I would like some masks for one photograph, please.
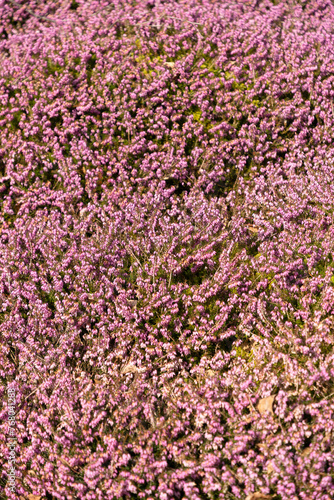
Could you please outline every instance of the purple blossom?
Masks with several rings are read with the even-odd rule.
[[[228,2],[81,0],[28,2],[0,1],[0,175],[0,489],[4,498],[109,499],[242,499],[265,498],[330,500],[333,487],[334,377],[333,164],[334,7],[329,0],[240,1]],[[8,409],[5,390],[15,387],[16,463],[16,492],[9,489]]]

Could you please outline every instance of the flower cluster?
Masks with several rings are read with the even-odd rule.
[[[0,0],[0,448],[0,486],[4,498],[192,500],[331,500],[334,487],[334,146],[334,8],[330,0],[179,0],[27,0]],[[7,387],[15,389],[15,494],[10,487]]]

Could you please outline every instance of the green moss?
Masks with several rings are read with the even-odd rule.
[[[232,84],[232,90],[242,90],[242,91],[247,89],[247,86],[243,83],[239,83],[235,81]]]
[[[54,62],[50,59],[48,59],[47,62],[47,70],[48,74],[53,75],[57,74],[56,73],[56,72],[60,72],[62,69],[62,67],[58,64]]]
[[[248,361],[249,361],[253,358],[253,354],[252,350],[246,350],[244,346],[237,346],[235,349],[236,353],[236,357],[244,359]]]
[[[70,151],[71,149],[70,144],[65,144],[63,147],[64,151],[64,155],[65,157],[69,157],[70,155]]]
[[[13,114],[13,117],[11,121],[11,125],[13,130],[18,130],[21,117],[22,116],[22,112],[20,111],[18,111]]]
[[[41,290],[40,293],[41,297],[43,302],[47,304],[51,311],[54,312],[56,309],[56,298],[54,290],[50,290],[52,291],[48,293]]]
[[[230,80],[235,78],[235,75],[234,74],[227,71],[225,73],[225,78],[226,80]]]
[[[256,53],[256,47],[251,48],[250,50],[248,50],[246,54],[247,56],[252,55]]]
[[[333,353],[333,346],[334,345],[323,342],[320,345],[320,350],[322,355],[328,355],[332,353]]]
[[[97,60],[96,54],[92,54],[86,63],[87,81],[89,83],[91,83],[91,79],[93,71],[96,65],[96,58]]]
[[[70,10],[77,10],[78,6],[79,8],[79,3],[74,0],[71,1]]]

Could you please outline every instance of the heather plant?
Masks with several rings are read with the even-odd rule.
[[[333,185],[334,9],[330,0],[183,1],[108,0],[44,1],[0,0],[0,486],[3,499],[122,499],[331,500],[334,487],[333,441],[334,437],[334,342]],[[16,432],[15,493],[10,489],[7,388],[16,393]]]

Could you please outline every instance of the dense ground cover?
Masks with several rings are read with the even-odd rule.
[[[0,485],[2,498],[91,499],[169,499],[330,500],[334,486],[334,381],[333,329],[334,161],[334,8],[328,0],[298,1],[63,1],[0,1],[0,90]],[[16,494],[8,487],[8,386],[16,391]]]

